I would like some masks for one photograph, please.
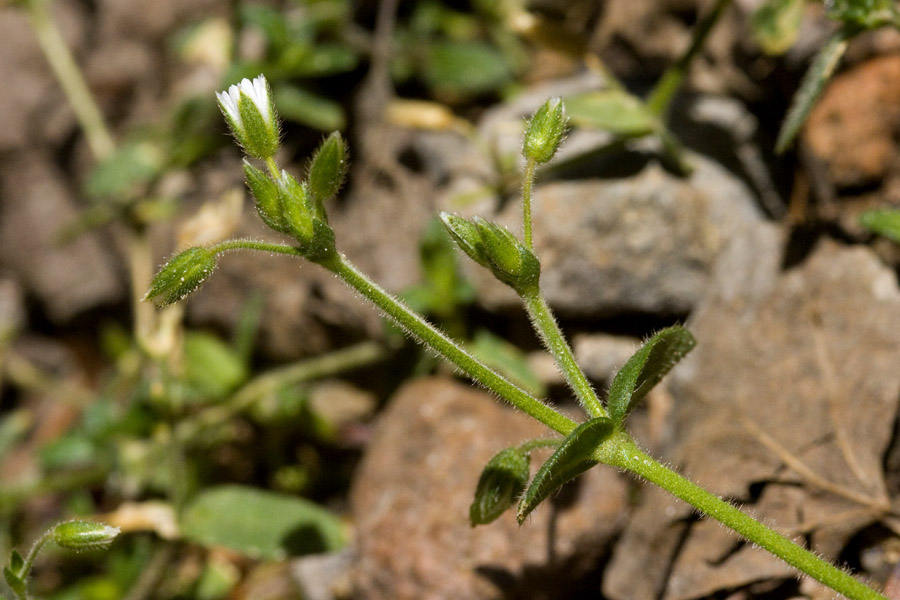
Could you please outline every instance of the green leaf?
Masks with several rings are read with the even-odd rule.
[[[564,101],[569,117],[576,125],[601,129],[620,136],[629,137],[637,137],[649,134],[655,131],[658,125],[656,119],[641,99],[621,89],[613,88],[604,90],[586,92],[566,97]]]
[[[21,555],[17,550],[12,550],[10,557],[9,566],[13,573],[20,574],[24,566],[24,559]]]
[[[530,513],[544,500],[566,483],[598,463],[594,456],[596,449],[613,433],[615,428],[612,420],[606,417],[599,417],[581,424],[571,432],[552,455],[541,467],[533,479],[527,490],[520,500],[517,511],[517,520],[521,524]]]
[[[532,371],[528,365],[525,354],[516,346],[484,329],[478,329],[475,334],[472,342],[467,347],[475,357],[488,366],[500,372],[531,394],[537,397],[543,397],[546,393],[546,387],[543,383]]]
[[[281,54],[278,60],[279,73],[295,78],[319,78],[352,71],[358,64],[358,57],[348,46],[335,44],[321,44],[313,45],[305,43],[299,44],[290,44]]]
[[[752,15],[750,25],[754,38],[764,52],[770,55],[780,55],[787,51],[797,39],[804,11],[805,0],[767,0]]]
[[[871,29],[890,24],[896,27],[900,27],[900,8],[895,0],[831,0],[826,3],[829,17],[861,29]]]
[[[656,333],[631,357],[615,376],[610,388],[607,404],[611,419],[619,426],[632,409],[695,345],[696,341],[688,330],[680,326],[674,326]]]
[[[491,458],[481,473],[476,489],[473,502],[470,507],[470,522],[472,526],[490,523],[495,520],[504,512],[513,505],[528,483],[530,459],[529,455],[517,448],[506,448]]]
[[[867,211],[860,216],[860,224],[864,227],[871,231],[894,241],[900,243],[900,210],[892,209]]]
[[[277,84],[274,89],[274,98],[279,113],[285,119],[323,131],[331,131],[345,129],[345,113],[340,104],[302,88],[286,84]]]
[[[424,63],[421,70],[422,75],[428,85],[440,93],[468,96],[495,91],[512,80],[512,71],[504,56],[492,46],[479,41],[440,41],[430,46],[424,54]]]
[[[200,332],[187,332],[184,341],[184,375],[186,382],[204,398],[223,398],[248,379],[249,373],[247,366],[240,356],[228,345],[215,336]]]
[[[816,56],[812,64],[804,76],[799,89],[793,98],[792,103],[778,136],[775,149],[776,153],[783,153],[793,142],[806,120],[810,112],[822,93],[827,82],[836,69],[847,47],[848,41],[853,32],[846,26],[834,34]]]
[[[207,546],[223,546],[257,559],[281,560],[289,556],[338,550],[345,545],[345,530],[339,518],[319,505],[304,499],[237,485],[226,485],[208,489],[197,496],[187,507],[182,517],[181,530],[185,539]]]
[[[148,141],[141,141],[126,144],[94,167],[90,172],[85,184],[84,191],[89,197],[97,199],[108,198],[121,198],[137,193],[140,187],[147,184],[160,174],[166,163],[166,155],[160,146]]]

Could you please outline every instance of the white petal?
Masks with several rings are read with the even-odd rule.
[[[232,85],[227,91],[221,92],[217,92],[216,96],[222,108],[227,114],[227,115],[237,126],[241,126],[242,124],[238,108],[238,101],[240,93],[237,86]]]

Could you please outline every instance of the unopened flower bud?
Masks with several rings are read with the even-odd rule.
[[[543,104],[536,112],[527,125],[523,146],[523,153],[526,158],[533,160],[538,164],[550,161],[557,151],[563,139],[566,129],[568,120],[566,115],[564,106],[560,98],[552,98]]]
[[[481,238],[485,254],[490,264],[491,270],[498,279],[510,286],[521,295],[529,293],[535,289],[538,284],[540,269],[539,262],[532,252],[526,247],[510,232],[505,228],[492,222],[476,217],[473,221]]]
[[[278,185],[262,171],[253,166],[248,160],[244,158],[243,165],[247,185],[253,195],[258,212],[262,220],[271,228],[277,231],[285,232],[285,225],[281,209]]]
[[[458,246],[473,260],[477,263],[487,268],[491,266],[484,249],[484,246],[478,228],[471,222],[460,216],[445,212],[441,212],[440,218],[444,226]]]
[[[277,180],[278,196],[281,212],[281,217],[285,228],[283,232],[295,238],[302,244],[309,242],[313,235],[313,217],[309,193],[305,183],[300,183],[286,171],[282,170],[281,175]]]
[[[279,145],[279,127],[275,109],[267,81],[262,74],[251,81],[245,78],[238,84],[230,86],[227,90],[216,94],[220,108],[235,138],[248,155],[261,159],[274,157]]]
[[[321,204],[337,194],[343,184],[347,168],[346,159],[347,151],[345,142],[339,132],[333,132],[319,147],[311,161],[307,179],[310,192],[316,201],[318,208],[323,213],[317,216],[325,218],[324,209]]]
[[[507,448],[495,455],[484,468],[477,484],[473,502],[470,507],[470,522],[472,526],[489,523],[495,520],[506,510],[514,504],[526,487],[528,481],[530,461],[527,454],[515,448]]]
[[[79,551],[84,550],[104,549],[108,547],[121,531],[118,527],[114,527],[101,523],[85,521],[69,521],[57,525],[52,532],[52,539],[59,546],[67,549]]]
[[[195,290],[211,275],[216,265],[216,256],[212,251],[201,247],[194,247],[180,253],[167,262],[152,280],[150,288],[144,297],[144,301],[152,301],[161,306],[170,305],[182,299]]]

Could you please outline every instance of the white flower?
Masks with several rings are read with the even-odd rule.
[[[216,93],[219,105],[235,137],[248,154],[263,159],[273,156],[278,146],[278,125],[274,106],[266,79],[262,74],[251,81],[245,78],[240,83],[230,86],[227,91]],[[249,115],[245,108],[244,116],[249,117],[246,122],[241,113],[242,102],[246,102],[246,98],[251,101],[254,109]]]

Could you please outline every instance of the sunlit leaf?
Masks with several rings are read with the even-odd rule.
[[[239,485],[226,485],[202,491],[185,509],[181,522],[181,530],[185,539],[209,547],[222,546],[254,558],[278,560],[291,556],[338,550],[346,543],[344,528],[338,517],[316,504],[304,499]]]
[[[498,90],[512,80],[512,71],[503,55],[490,45],[480,42],[441,41],[431,45],[424,54],[424,62],[421,69],[423,77],[428,85],[440,92],[463,95],[474,95]]]
[[[900,243],[900,210],[892,209],[887,209],[883,210],[875,210],[866,212],[861,215],[860,220],[861,225],[873,232],[888,238],[896,242]]]
[[[613,88],[576,94],[564,98],[566,109],[571,121],[576,125],[601,129],[622,136],[641,136],[654,132],[657,126],[656,120],[639,98],[623,90]]]
[[[629,359],[616,375],[611,385],[607,403],[610,416],[616,424],[621,423],[633,408],[695,345],[695,340],[688,330],[680,326],[674,326],[656,333]]]
[[[787,51],[797,39],[804,10],[805,0],[767,0],[753,13],[750,24],[753,36],[764,52],[771,55],[778,55]]]

